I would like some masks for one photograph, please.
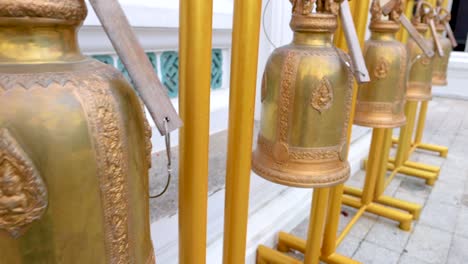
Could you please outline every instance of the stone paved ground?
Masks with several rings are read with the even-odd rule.
[[[449,154],[447,159],[440,158],[433,153],[420,151],[412,156],[411,160],[433,165],[442,166],[440,178],[433,187],[426,186],[424,181],[403,175],[397,175],[385,193],[401,199],[425,205],[419,221],[414,222],[412,230],[408,232],[401,231],[395,222],[370,214],[365,214],[338,248],[338,252],[367,264],[373,263],[378,264],[461,264],[468,263],[468,101],[435,98],[429,105],[428,119],[423,142],[449,146]],[[357,211],[344,206],[343,212],[347,212],[347,216],[341,215],[340,231]],[[361,187],[364,177],[364,172],[360,171],[349,180],[348,184]],[[292,231],[294,235],[306,238],[307,219]]]

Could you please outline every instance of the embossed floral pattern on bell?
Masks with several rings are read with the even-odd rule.
[[[345,181],[349,176],[349,163],[342,157],[346,150],[346,135],[351,105],[353,77],[351,72],[347,67],[350,63],[348,55],[335,48],[332,43],[332,35],[336,28],[339,3],[332,1],[293,1],[293,16],[290,27],[294,30],[294,41],[290,44],[276,49],[272,54],[265,69],[262,84],[262,107],[261,128],[257,142],[257,147],[253,155],[253,170],[265,179],[284,185],[300,187],[316,187],[331,186]],[[316,6],[318,13],[311,13]]]
[[[359,87],[355,113],[354,124],[376,128],[386,128],[399,127],[405,124],[406,120],[404,113],[406,86],[407,62],[407,52],[404,45],[395,40],[395,35],[400,27],[397,19],[401,13],[401,7],[397,4],[395,9],[390,12],[388,19],[383,16],[383,12],[379,0],[373,0],[371,8],[372,17],[370,26],[371,32],[371,38],[366,41],[364,49],[364,57],[368,68],[371,73],[371,82],[360,85]]]
[[[0,230],[6,230],[12,237],[17,238],[24,233],[29,225],[41,218],[45,211],[48,203],[47,190],[42,178],[31,160],[18,143],[10,134],[6,128],[0,129]]]
[[[311,100],[310,99],[311,104],[315,109],[321,113],[331,107],[333,102],[333,89],[331,84],[329,80],[325,77],[321,80],[321,81],[317,83],[315,88],[312,93]]]

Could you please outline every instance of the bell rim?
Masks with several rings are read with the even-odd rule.
[[[354,118],[353,124],[356,125],[367,127],[376,128],[396,128],[404,126],[407,122],[406,116],[403,113],[402,115],[397,117],[399,118],[395,121],[396,120],[388,121],[382,121],[381,119],[378,121],[375,120],[367,121]]]
[[[446,80],[438,79],[433,79],[432,81],[432,85],[439,86],[446,86],[448,85],[448,81],[445,79]]]
[[[276,164],[280,166],[286,166],[292,164],[298,164],[293,162],[287,162],[280,164],[276,162],[268,155],[266,155],[257,149],[254,151],[252,159],[252,171],[259,176],[266,180],[285,186],[301,188],[316,188],[331,187],[345,182],[350,176],[350,166],[348,161],[341,161],[327,162],[334,164],[339,163],[343,166],[333,166],[332,169],[326,170],[326,173],[318,173],[314,170],[311,170],[311,173],[298,173],[300,172],[304,172],[304,170],[299,171],[299,170],[289,172],[273,169],[269,166],[264,166],[265,163],[269,163]],[[312,167],[319,164],[308,164]],[[308,165],[302,164],[299,166],[306,166]],[[322,179],[326,176],[326,180]]]

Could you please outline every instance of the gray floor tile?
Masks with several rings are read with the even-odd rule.
[[[464,192],[464,185],[460,184],[443,182],[437,182],[431,193],[429,197],[429,201],[432,202],[440,203],[455,206],[460,206],[462,197]],[[448,176],[445,173],[444,176]]]
[[[429,200],[424,208],[419,221],[421,223],[444,231],[451,232],[455,230],[459,208],[450,205],[437,202]]]
[[[439,230],[422,224],[418,224],[415,229],[405,249],[407,254],[408,255],[430,263],[438,264],[445,263],[447,258],[451,241],[452,236],[450,233]]]
[[[384,218],[380,217],[376,223],[372,228],[366,237],[366,241],[370,242],[377,245],[399,252],[403,251],[410,236],[410,232],[403,231],[395,226],[395,222],[388,220]]]
[[[424,198],[427,198],[430,194],[432,187],[425,184],[425,181],[414,177],[406,176],[405,177],[400,185],[399,190],[400,191],[402,192],[406,192],[412,195],[417,196]]]
[[[360,246],[353,258],[354,259],[363,263],[370,264],[392,264],[397,263],[399,257],[399,253],[374,244],[369,242],[364,241]]]
[[[361,240],[350,235],[348,236],[347,236],[339,246],[337,249],[337,251],[338,253],[347,257],[352,257],[355,253],[359,247],[360,243],[361,245]]]
[[[463,206],[460,211],[458,217],[457,223],[455,231],[455,234],[468,238],[468,206]]]
[[[410,256],[406,254],[403,254],[400,259],[398,263],[399,264],[429,264],[429,263],[422,260],[415,258],[417,257]]]
[[[458,237],[460,236],[454,236],[452,243],[451,250],[450,248],[447,264],[460,264],[467,263],[468,261],[468,238]]]

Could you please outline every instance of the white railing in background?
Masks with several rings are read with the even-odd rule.
[[[159,60],[160,54],[165,51],[178,51],[178,32],[179,18],[178,1],[152,0],[119,0],[139,40],[146,52],[155,52]],[[223,79],[221,88],[212,91],[211,100],[210,133],[215,133],[227,129],[229,93],[230,53],[231,45],[233,0],[214,0],[213,29],[213,49],[221,49],[223,56]],[[88,4],[88,16],[81,29],[79,35],[79,40],[81,48],[86,55],[111,55],[116,57],[115,52],[92,8]],[[150,121],[153,128],[153,153],[164,149],[164,142],[155,128],[154,124]],[[174,146],[178,145],[178,134],[176,131],[171,137],[171,145]],[[173,98],[172,103],[178,110],[178,98]]]

